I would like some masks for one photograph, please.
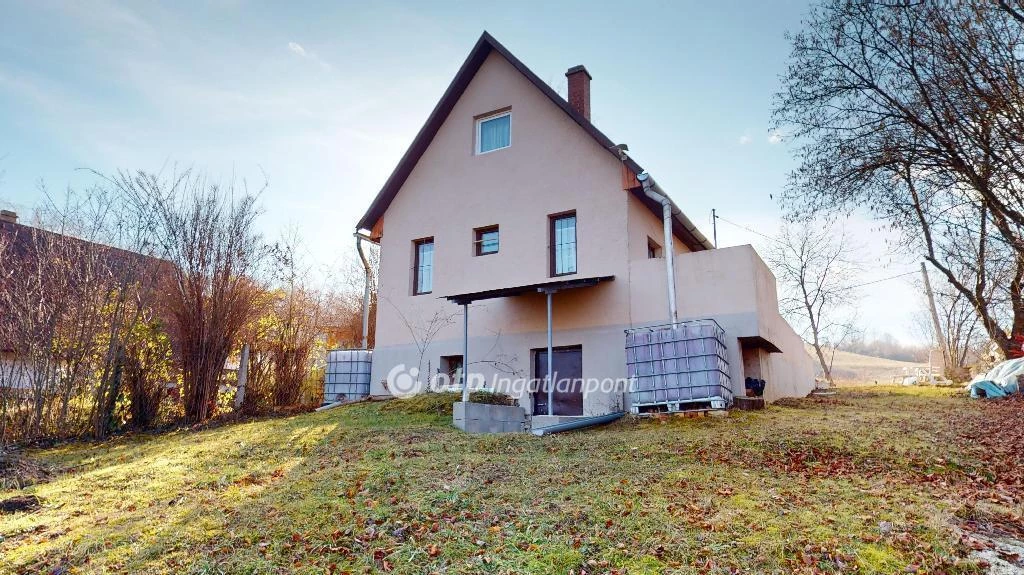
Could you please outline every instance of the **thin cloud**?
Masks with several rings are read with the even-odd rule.
[[[751,143],[753,139],[750,135],[746,134],[739,136],[738,141],[739,145],[746,145]]]
[[[768,143],[773,145],[781,143],[783,139],[783,134],[778,130],[773,130],[768,137]]]
[[[294,54],[300,57],[314,62],[321,66],[325,70],[332,70],[332,66],[323,60],[314,52],[307,50],[300,44],[291,40],[287,46],[288,50]]]

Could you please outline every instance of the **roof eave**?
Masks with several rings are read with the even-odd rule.
[[[393,197],[388,197],[393,188],[400,187],[408,176],[450,112],[458,98],[459,93],[468,85],[484,60],[490,53],[494,39],[485,31],[478,40],[455,76],[419,131],[411,144],[357,225],[357,230],[372,229],[383,214]]]
[[[357,230],[371,230],[380,219],[454,107],[462,92],[469,84],[491,51],[496,51],[589,134],[607,151],[622,162],[637,175],[644,172],[643,168],[630,157],[620,158],[619,151],[612,140],[578,112],[492,36],[486,30],[478,40],[437,104],[392,173],[357,224]],[[712,249],[713,245],[707,239],[684,214],[680,214],[673,226],[678,236],[693,250]],[[660,206],[647,206],[656,213],[660,213]],[[650,200],[640,193],[641,199],[647,204]]]

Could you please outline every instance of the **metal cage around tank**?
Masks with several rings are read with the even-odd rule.
[[[626,330],[626,347],[627,375],[630,379],[631,411],[636,414],[708,409],[724,409],[732,403],[733,397],[727,350],[725,343],[725,331],[713,319],[678,322],[675,326],[666,325],[637,328]]]
[[[368,397],[370,393],[370,379],[372,359],[372,350],[332,350],[328,352],[324,379],[324,403],[356,400]]]

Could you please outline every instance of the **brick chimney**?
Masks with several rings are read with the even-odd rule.
[[[566,73],[568,80],[568,102],[576,111],[589,121],[591,116],[590,111],[590,84],[592,77],[583,65],[578,65],[569,69]]]
[[[0,221],[4,222],[13,223],[17,223],[18,216],[16,212],[7,210],[0,210]]]

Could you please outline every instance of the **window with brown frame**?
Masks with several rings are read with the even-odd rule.
[[[550,273],[552,277],[577,273],[577,230],[576,213],[573,211],[549,216],[549,245]]]
[[[440,356],[439,369],[439,373],[443,373],[447,375],[451,384],[456,384],[461,383],[463,368],[463,355]]]
[[[499,227],[496,225],[474,229],[474,255],[479,256],[498,253],[499,249]]]
[[[414,241],[413,295],[418,295],[431,293],[432,289],[432,276],[434,244],[433,237]]]
[[[649,236],[647,239],[647,254],[649,259],[654,259],[662,257],[662,247],[652,239]]]

